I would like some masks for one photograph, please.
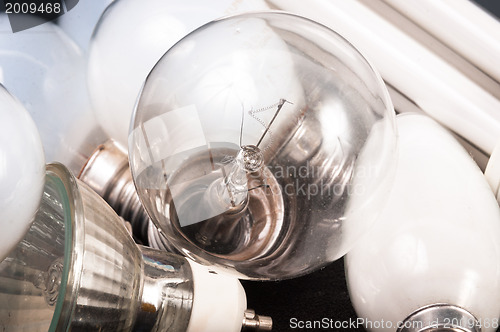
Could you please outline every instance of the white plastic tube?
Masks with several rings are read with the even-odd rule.
[[[417,105],[425,112],[489,154],[493,151],[495,144],[500,138],[500,102],[458,70],[368,8],[361,2],[353,0],[312,0],[305,2],[298,0],[267,0],[279,8],[308,17],[326,25],[339,33],[355,45],[377,68],[386,82],[393,86]]]
[[[467,0],[393,0],[382,0],[409,18],[458,53],[496,80],[500,82],[500,67],[498,63],[500,56],[500,22],[472,2]]]
[[[500,203],[500,144],[498,144],[491,155],[487,164],[485,171],[485,176],[499,203]]]
[[[346,256],[347,279],[352,303],[359,317],[364,319],[366,327],[370,330],[383,331],[395,331],[398,324],[417,310],[430,305],[439,304],[453,305],[468,310],[483,326],[482,332],[493,331],[498,327],[500,314],[500,209],[482,173],[467,153],[446,130],[424,115],[404,114],[397,117],[400,140],[398,161],[393,190],[388,196],[386,207],[372,229]],[[371,326],[367,325],[369,321],[379,323]]]

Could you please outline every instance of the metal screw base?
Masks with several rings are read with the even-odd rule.
[[[445,304],[435,304],[423,307],[414,312],[408,317],[404,321],[398,329],[397,332],[432,332],[443,331],[466,332],[481,332],[481,325],[474,315],[462,308],[453,305]]]
[[[109,140],[96,149],[80,172],[78,178],[84,182],[101,196],[117,213],[120,216],[131,223],[133,231],[134,238],[138,243],[148,245],[148,240],[147,231],[149,223],[149,218],[139,199],[133,181],[129,166],[127,152],[112,140]]]

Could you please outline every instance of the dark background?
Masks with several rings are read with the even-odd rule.
[[[478,4],[486,10],[488,11],[497,17],[500,17],[500,1],[498,0],[474,0],[473,2],[477,3]]]
[[[326,318],[336,321],[343,321],[356,320],[356,315],[350,301],[344,275],[343,258],[323,269],[303,277],[277,282],[264,282],[246,281],[242,282],[247,293],[248,307],[263,315],[267,315],[273,317],[273,331],[277,332],[296,331],[326,331],[326,329],[291,329],[289,320],[294,317],[299,320],[319,320]],[[500,0],[477,0],[476,2],[495,16],[500,17]],[[365,331],[360,329],[342,329],[342,331]]]

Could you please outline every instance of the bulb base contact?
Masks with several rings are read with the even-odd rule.
[[[256,314],[254,310],[248,308],[244,313],[244,317],[242,330],[243,332],[248,331],[272,331],[272,318],[267,316],[263,316]]]
[[[419,309],[406,318],[397,331],[400,332],[432,332],[443,331],[466,332],[481,332],[481,324],[473,314],[462,308],[453,305],[445,304],[433,304]]]

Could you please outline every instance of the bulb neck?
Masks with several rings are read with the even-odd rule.
[[[132,231],[136,242],[147,245],[148,243],[147,230],[149,223],[149,218],[141,203],[135,187],[129,166],[128,157],[126,150],[113,140],[108,140],[94,151],[80,172],[78,178],[96,192],[123,218],[132,224]]]
[[[180,331],[186,331],[191,316],[191,312],[193,305],[194,287],[192,271],[188,263],[185,258],[179,256],[145,247],[139,245],[143,258],[143,267],[142,288],[136,308],[136,319],[134,327],[131,331],[148,331],[152,332],[169,330]]]
[[[417,310],[405,319],[397,331],[400,332],[436,332],[440,331],[469,332],[481,332],[481,327],[480,323],[474,315],[462,308],[453,305],[445,304],[435,304],[423,307]]]

